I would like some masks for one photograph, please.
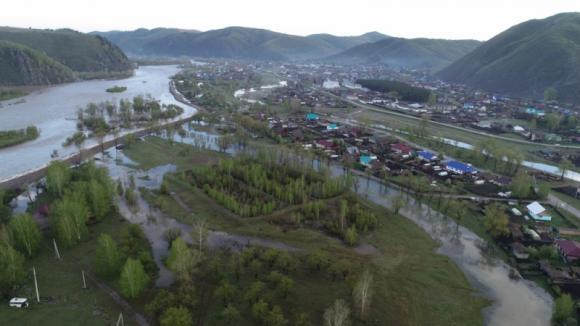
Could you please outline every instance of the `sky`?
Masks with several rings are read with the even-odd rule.
[[[133,30],[139,28],[171,27],[187,29],[206,30],[235,26],[262,28],[295,35],[306,35],[316,33],[329,33],[337,35],[357,35],[372,31],[376,31],[393,36],[411,38],[417,37],[486,40],[508,28],[526,20],[543,18],[562,12],[580,11],[580,0],[349,0],[232,0],[163,0],[159,1],[143,0],[17,0],[3,2],[0,14],[0,25],[29,28],[70,28],[84,32],[116,30]]]

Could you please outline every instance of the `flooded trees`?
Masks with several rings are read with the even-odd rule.
[[[355,285],[353,292],[353,300],[358,310],[360,317],[364,319],[367,315],[370,308],[371,301],[373,292],[373,276],[369,270],[365,270],[361,275]]]
[[[324,322],[324,326],[346,326],[350,325],[350,319],[349,317],[350,313],[350,309],[346,303],[342,300],[336,300],[332,306],[326,309],[323,316]]]

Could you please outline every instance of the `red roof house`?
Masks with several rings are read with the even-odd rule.
[[[556,246],[564,257],[569,262],[575,261],[576,259],[580,258],[580,243],[572,240],[571,240],[560,239],[555,241]]]
[[[401,143],[395,143],[390,145],[391,149],[392,150],[400,154],[406,155],[410,155],[412,152],[412,148],[409,146],[405,144]]]

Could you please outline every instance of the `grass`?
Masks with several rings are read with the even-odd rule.
[[[112,300],[110,296],[87,278],[88,289],[82,289],[81,270],[91,271],[95,248],[97,243],[96,239],[102,232],[106,232],[117,238],[128,224],[123,222],[118,217],[114,217],[89,228],[90,233],[87,239],[71,249],[59,248],[63,258],[61,262],[54,258],[51,238],[46,237],[41,250],[38,254],[27,262],[27,266],[30,270],[34,265],[37,273],[39,290],[41,297],[54,297],[54,302],[41,301],[39,305],[34,298],[34,286],[31,272],[20,295],[29,298],[32,306],[28,309],[9,308],[7,304],[0,305],[0,325],[44,325],[48,326],[73,325],[98,325],[113,324],[122,309]],[[125,315],[125,320],[132,320],[132,316]],[[111,283],[110,287],[116,287],[116,283]]]
[[[23,91],[24,90],[10,89],[0,89],[0,101],[4,101],[17,98],[22,97],[27,95],[27,92]]]
[[[13,130],[0,131],[0,149],[20,144],[29,141],[36,139],[39,135],[38,129],[34,127],[28,127],[27,129]]]
[[[477,295],[461,271],[449,258],[435,253],[438,245],[421,228],[410,221],[373,204],[365,202],[367,208],[374,211],[380,218],[379,227],[364,240],[375,246],[380,253],[368,256],[360,255],[337,239],[315,230],[303,228],[285,229],[269,222],[268,218],[260,217],[242,219],[220,207],[200,190],[183,181],[178,173],[165,177],[170,191],[174,193],[181,203],[177,202],[174,196],[159,195],[155,192],[145,192],[145,198],[159,207],[167,214],[189,225],[199,218],[207,220],[211,228],[238,234],[261,237],[284,242],[299,248],[306,252],[316,249],[326,250],[334,257],[343,257],[363,268],[370,268],[375,276],[375,294],[368,324],[373,325],[395,324],[400,325],[483,325],[481,310],[490,303]],[[349,291],[335,286],[320,287],[316,284],[329,284],[307,275],[299,279],[296,299],[292,301],[297,310],[308,312],[312,317],[320,318],[323,308],[337,296],[349,300]],[[156,139],[149,139],[127,150],[127,155],[147,169],[155,162],[165,164],[175,158],[174,165],[183,166],[183,162],[199,162],[208,152],[190,152],[191,158],[180,158],[177,153],[181,150],[176,146],[168,146],[167,142]],[[164,159],[155,159],[151,157],[160,155]],[[160,146],[164,151],[157,155]]]
[[[578,199],[568,195],[554,190],[549,193],[551,194],[566,202],[568,204],[572,206],[577,209],[580,209],[580,199]]]
[[[106,92],[113,93],[122,93],[126,91],[127,89],[127,87],[119,86],[113,86],[115,87],[108,88],[107,87]]]

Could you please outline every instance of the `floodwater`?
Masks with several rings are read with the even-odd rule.
[[[159,210],[150,206],[148,202],[144,200],[137,190],[137,207],[129,207],[124,199],[118,199],[118,206],[121,214],[130,222],[141,226],[152,248],[154,261],[159,268],[159,275],[155,283],[157,287],[169,287],[175,280],[174,275],[163,263],[169,252],[169,244],[166,238],[166,232],[175,229],[180,229],[182,238],[191,245],[192,239],[190,234],[192,230],[191,226],[180,222],[166,215]],[[158,166],[148,170],[140,170],[136,168],[137,164],[124,155],[121,150],[114,154],[115,158],[111,157],[105,157],[96,164],[107,168],[112,179],[121,181],[126,188],[130,185],[130,175],[134,178],[136,188],[159,189],[165,174],[176,171],[176,166],[171,164]],[[259,246],[280,249],[278,250],[295,251],[299,249],[283,243],[264,239],[233,234],[225,232],[209,230],[204,244],[208,250],[225,249],[238,251],[248,246]]]
[[[40,130],[40,136],[35,140],[0,150],[0,180],[7,179],[41,167],[49,163],[52,151],[57,150],[61,158],[74,154],[76,150],[75,146],[63,147],[62,143],[76,131],[76,111],[91,102],[116,101],[132,98],[137,95],[150,95],[166,104],[177,104],[184,108],[184,113],[182,117],[193,115],[197,112],[195,108],[177,102],[169,90],[169,78],[180,70],[177,66],[146,66],[136,70],[134,76],[126,79],[116,80],[92,80],[54,86],[40,89],[22,98],[0,102],[0,130],[18,129],[33,125],[37,126]],[[127,87],[127,91],[120,93],[106,93],[106,89],[115,85]],[[90,140],[85,143],[85,148],[96,145],[95,140]],[[106,140],[113,138],[109,136]]]

